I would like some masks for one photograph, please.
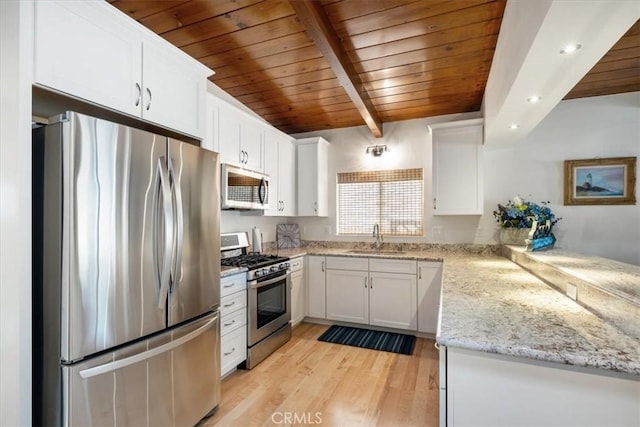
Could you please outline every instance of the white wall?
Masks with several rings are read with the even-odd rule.
[[[336,236],[336,199],[335,176],[339,172],[411,168],[423,168],[425,179],[425,201],[432,200],[432,192],[430,183],[431,169],[431,139],[427,126],[432,123],[477,118],[480,113],[473,113],[443,116],[427,119],[418,119],[400,122],[385,123],[383,127],[384,138],[375,139],[365,126],[300,134],[295,137],[323,136],[329,143],[329,218],[298,218],[297,222],[301,225],[301,237],[306,240],[354,240],[354,237]],[[479,217],[434,217],[427,202],[425,210],[425,236],[397,238],[385,237],[385,241],[394,242],[404,241],[413,242],[466,242],[474,240]],[[380,157],[375,158],[365,153],[367,146],[385,143],[390,150]],[[442,227],[441,234],[434,236],[432,227]],[[374,242],[373,238],[368,235],[356,240]]]
[[[27,426],[31,424],[31,196],[31,108],[32,44],[31,35],[33,10],[30,1],[0,1],[0,235],[0,426]]]
[[[640,265],[640,203],[633,206],[563,206],[563,160],[634,156],[640,158],[640,92],[563,101],[525,139],[507,144],[494,144],[485,146],[485,212],[478,230],[487,230],[495,227],[491,213],[498,202],[503,202],[517,194],[534,201],[550,200],[554,213],[564,218],[556,226],[557,246],[572,251],[602,256]],[[636,181],[636,198],[640,198],[640,192]]]
[[[572,251],[603,256],[640,265],[640,206],[563,206],[563,161],[569,159],[584,159],[597,157],[640,156],[640,93],[635,93],[562,101],[527,138],[504,144],[489,144],[484,147],[485,211],[484,216],[433,216],[428,202],[425,211],[425,236],[418,238],[385,240],[444,243],[488,243],[497,241],[499,230],[492,213],[498,203],[519,195],[537,202],[549,200],[553,211],[564,219],[556,225],[557,246]],[[335,176],[336,172],[398,168],[424,167],[425,171],[425,200],[431,200],[431,143],[427,127],[428,123],[474,118],[477,114],[467,114],[384,124],[384,140],[375,140],[365,127],[350,128],[301,134],[296,137],[321,136],[331,142],[329,153],[329,194],[330,216],[326,218],[298,218],[304,240],[353,240],[335,236]],[[377,160],[365,155],[366,146],[377,143],[387,144],[391,151]],[[442,227],[440,234],[434,234],[433,227]],[[373,241],[368,235],[358,240]]]
[[[267,243],[276,241],[276,230],[277,224],[287,224],[297,222],[286,217],[266,217],[240,211],[222,211],[220,224],[221,226],[221,233],[236,232],[247,232],[251,243],[251,231],[255,225],[261,230],[263,237],[263,242]]]

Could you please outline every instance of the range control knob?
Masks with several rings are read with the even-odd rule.
[[[279,269],[282,270],[289,268],[289,263],[282,263],[279,265]]]
[[[264,275],[263,270],[256,270],[254,274],[255,277],[258,278],[263,276]]]
[[[278,270],[278,266],[275,265],[270,267],[270,272],[277,272]]]

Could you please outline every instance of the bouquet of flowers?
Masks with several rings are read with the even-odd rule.
[[[563,218],[556,217],[548,206],[549,201],[544,201],[539,204],[537,204],[516,196],[513,200],[509,200],[506,205],[498,204],[498,209],[492,212],[495,218],[502,228],[518,228],[520,229],[531,228],[533,222],[535,219],[538,223],[545,224],[547,220],[550,222],[551,227]]]

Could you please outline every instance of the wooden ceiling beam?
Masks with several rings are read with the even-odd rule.
[[[382,122],[353,64],[344,50],[337,35],[324,11],[321,3],[311,0],[295,0],[290,2],[298,17],[305,27],[307,33],[322,53],[367,125],[375,137],[383,137]]]

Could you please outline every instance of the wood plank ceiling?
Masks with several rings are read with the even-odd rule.
[[[367,124],[374,134],[379,123],[455,113],[478,111],[481,105],[501,22],[506,0],[323,0],[213,0],[209,1],[159,0],[108,0],[116,7],[215,71],[212,81],[286,134]],[[638,22],[616,46],[567,97],[577,97],[640,90],[640,31]],[[333,53],[317,39],[323,31],[311,28],[319,22],[328,24],[324,35],[326,44],[334,48]],[[310,9],[317,21],[310,21],[304,8]]]

